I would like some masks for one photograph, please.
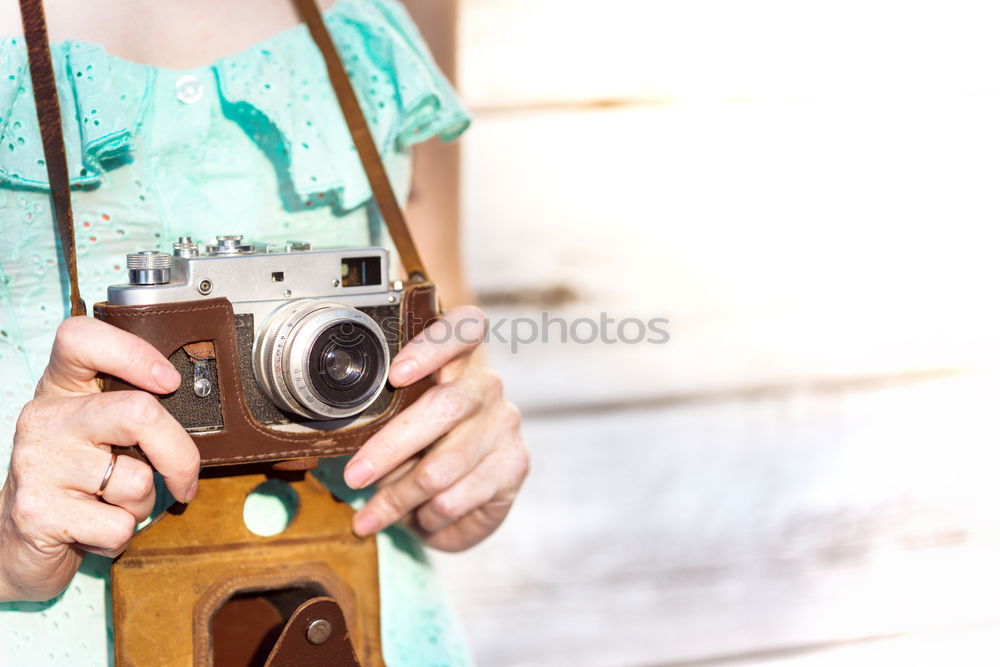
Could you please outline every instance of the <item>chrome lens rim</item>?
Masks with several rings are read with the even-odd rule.
[[[278,407],[311,419],[331,419],[349,417],[362,412],[376,400],[387,382],[389,359],[389,348],[382,330],[374,320],[363,312],[336,302],[319,300],[302,300],[279,308],[264,323],[256,340],[253,358],[255,375],[263,390]],[[359,402],[348,407],[334,406],[321,399],[309,372],[309,354],[318,338],[330,328],[344,322],[348,322],[370,332],[378,344],[379,365],[370,389]]]

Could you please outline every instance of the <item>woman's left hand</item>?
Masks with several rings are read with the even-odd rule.
[[[501,380],[472,357],[484,338],[486,323],[483,311],[470,305],[452,309],[404,347],[391,364],[389,379],[392,385],[403,388],[439,370],[439,383],[384,426],[355,455],[345,469],[345,482],[354,489],[377,483],[378,491],[354,517],[354,531],[361,536],[369,535],[402,520],[432,546],[445,551],[459,551],[471,547],[490,535],[504,520],[529,469],[529,457],[520,432],[520,411],[504,398]]]

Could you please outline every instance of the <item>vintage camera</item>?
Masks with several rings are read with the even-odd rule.
[[[289,242],[281,246],[248,243],[240,236],[220,236],[203,248],[186,236],[179,239],[172,254],[149,251],[127,255],[129,283],[108,287],[108,304],[100,304],[96,313],[101,320],[120,312],[132,316],[111,322],[152,339],[176,323],[170,316],[170,304],[178,305],[177,324],[198,317],[199,302],[217,303],[221,296],[232,306],[232,332],[215,330],[206,340],[180,340],[182,347],[161,349],[183,378],[178,391],[161,399],[164,406],[191,434],[207,434],[225,429],[225,401],[237,402],[251,413],[249,423],[291,435],[336,430],[384,416],[392,404],[395,390],[387,382],[389,364],[406,337],[406,325],[415,332],[423,323],[413,321],[414,312],[403,313],[404,282],[389,280],[389,253],[382,247],[312,250],[308,242]],[[220,389],[219,360],[230,346],[241,389],[242,396],[226,396]],[[146,326],[137,323],[156,314],[158,325]]]

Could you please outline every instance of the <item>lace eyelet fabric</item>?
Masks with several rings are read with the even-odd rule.
[[[52,45],[73,196],[80,288],[88,305],[105,299],[107,285],[126,282],[125,255],[142,250],[168,250],[179,235],[203,240],[234,232],[260,242],[311,241],[315,247],[356,246],[388,243],[372,206],[370,189],[326,76],[325,66],[305,27],[300,25],[205,67],[183,71],[137,64],[108,55],[99,45],[71,41]],[[0,372],[4,378],[0,408],[0,479],[6,475],[15,421],[46,364],[56,327],[68,314],[67,293],[50,206],[47,175],[22,37],[0,41],[0,255]],[[393,0],[339,0],[323,17],[343,57],[398,196],[406,196],[411,166],[408,147],[431,137],[454,138],[467,128],[470,117],[437,67],[404,9]],[[0,640],[6,665],[107,665],[112,662],[108,560],[91,555],[62,595],[45,603],[0,603]],[[418,541],[402,530],[391,529],[378,536],[384,655],[387,665],[462,665],[470,662],[462,636]],[[326,460],[316,474],[340,497],[358,505],[365,497],[342,485],[343,459]],[[157,512],[172,502],[160,483]]]

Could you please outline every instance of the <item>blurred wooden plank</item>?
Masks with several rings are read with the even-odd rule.
[[[820,651],[805,650],[792,655],[729,661],[721,664],[763,667],[841,667],[845,665],[860,667],[879,667],[887,665],[906,665],[910,667],[940,667],[944,665],[961,665],[965,667],[993,667],[1000,663],[1000,626],[982,626],[898,637],[828,648]]]
[[[524,428],[534,456],[533,473],[503,530],[484,544],[461,556],[437,555],[470,632],[481,665],[648,665],[978,624],[1000,625],[1000,572],[1000,522],[996,521],[999,418],[995,406],[1000,387],[998,377],[967,376],[875,391],[693,406],[671,411],[528,420]]]
[[[1000,275],[993,238],[1000,207],[994,186],[1000,179],[1000,94],[978,98],[911,105],[776,103],[682,105],[573,113],[518,113],[483,117],[465,141],[464,180],[465,259],[474,288],[491,296],[530,294],[526,306],[494,308],[494,319],[541,315],[537,294],[577,295],[579,300],[554,310],[561,317],[668,317],[672,341],[664,346],[528,345],[514,355],[503,344],[493,345],[493,357],[520,385],[517,397],[534,406],[565,397],[639,396],[720,391],[749,386],[794,385],[818,378],[852,378],[942,368],[999,364],[1000,312],[991,306]]]
[[[929,96],[996,91],[994,64],[1000,57],[1000,47],[991,28],[995,21],[995,5],[978,0],[902,4],[893,0],[852,0],[802,3],[791,0],[619,0],[614,3],[591,0],[465,0],[460,27],[460,84],[474,108],[502,108],[612,100],[728,99],[734,97],[776,96],[781,97],[913,94],[922,102]]]

